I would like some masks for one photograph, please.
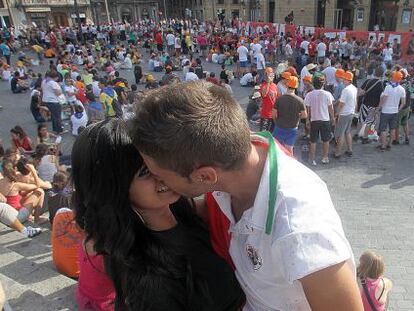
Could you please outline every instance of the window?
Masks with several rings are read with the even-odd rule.
[[[0,8],[5,8],[3,0],[0,0]]]
[[[224,0],[217,0],[217,4],[224,4]]]
[[[239,4],[239,0],[233,0],[232,3],[235,4]]]
[[[404,9],[402,12],[401,23],[403,24],[407,24],[407,25],[411,23],[411,18],[412,10],[410,9]]]

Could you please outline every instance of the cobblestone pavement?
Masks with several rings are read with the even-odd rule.
[[[326,166],[319,165],[314,169],[328,185],[334,202],[342,218],[346,233],[354,250],[356,259],[365,250],[369,249],[377,251],[384,256],[386,264],[386,275],[392,279],[395,285],[391,297],[389,310],[414,310],[414,241],[413,236],[414,226],[414,140],[410,146],[396,146],[383,154],[376,150],[374,144],[367,145],[355,144],[353,157],[333,160]],[[29,112],[29,93],[13,95],[6,82],[0,82],[0,105],[4,107],[0,114],[0,136],[3,140],[5,145],[9,146],[9,129],[18,123],[25,128],[31,136],[35,136],[36,125]],[[244,108],[247,103],[247,96],[252,92],[252,88],[241,88],[237,79],[232,85],[235,97]],[[71,134],[64,134],[64,150],[68,151],[73,141]],[[205,64],[204,69],[215,71],[218,76],[220,71],[219,66],[211,64]],[[120,74],[133,82],[133,77],[131,71],[124,71]],[[160,73],[154,75],[160,78]],[[0,264],[3,259],[0,255]],[[414,125],[411,121],[412,129]]]

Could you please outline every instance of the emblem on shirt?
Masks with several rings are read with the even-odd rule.
[[[262,258],[259,254],[257,249],[255,249],[252,245],[248,244],[246,246],[246,251],[249,258],[253,266],[254,270],[256,270],[260,269],[263,263],[263,259]]]

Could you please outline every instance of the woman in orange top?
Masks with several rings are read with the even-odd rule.
[[[51,239],[52,249],[52,254],[53,262],[59,272],[71,278],[79,278],[79,248],[82,244],[82,242],[85,237],[83,232],[77,225],[74,219],[75,217],[74,213],[71,209],[63,207],[59,209],[55,215],[53,222]]]

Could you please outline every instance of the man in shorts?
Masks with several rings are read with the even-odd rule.
[[[251,135],[245,114],[239,105],[224,88],[201,81],[196,81],[155,89],[141,102],[132,121],[131,134],[133,139],[155,181],[155,187],[168,193],[173,190],[188,197],[196,197],[206,193],[207,208],[206,212],[212,244],[216,252],[234,263],[236,275],[246,295],[244,311],[271,310],[315,310],[362,311],[363,307],[355,275],[355,265],[351,249],[343,231],[340,219],[335,210],[326,186],[317,175],[283,151],[268,132],[262,135]]]
[[[287,90],[285,94],[280,96],[276,101],[273,112],[274,112],[274,119],[275,127],[272,135],[293,154],[293,147],[294,147],[298,131],[298,126],[301,119],[307,119],[307,114],[303,99],[296,95],[295,92],[298,87],[298,78],[294,76],[290,76],[286,83]]]
[[[374,77],[365,81],[361,86],[360,95],[363,96],[359,114],[359,120],[361,124],[365,124],[365,129],[362,140],[362,144],[367,144],[371,142],[368,138],[368,132],[370,128],[375,127],[377,120],[381,95],[384,90],[384,83],[382,79],[384,72],[383,67],[377,67],[374,71]]]
[[[338,104],[336,108],[336,113],[338,118],[336,124],[335,131],[334,135],[337,143],[334,156],[337,159],[341,157],[342,149],[345,139],[347,146],[348,150],[344,153],[348,156],[352,156],[352,138],[351,131],[352,123],[357,105],[357,88],[352,84],[353,78],[352,72],[348,71],[343,74],[343,79],[345,87],[342,91]]]
[[[240,46],[239,46],[237,50],[240,67],[240,76],[242,76],[243,77],[246,72],[248,65],[248,53],[249,53],[248,49],[244,46],[244,42],[242,41]]]
[[[318,73],[316,73],[313,78],[314,90],[307,94],[304,100],[305,104],[308,108],[308,117],[310,120],[310,146],[309,161],[311,165],[316,166],[315,156],[316,150],[316,143],[320,136],[323,143],[323,151],[322,164],[329,164],[329,143],[332,138],[331,127],[331,122],[334,126],[335,123],[333,105],[334,98],[330,92],[323,90],[323,87],[325,83],[325,75]]]
[[[396,130],[398,126],[398,112],[405,106],[406,102],[406,93],[404,88],[400,84],[404,75],[398,71],[393,71],[391,78],[391,83],[386,86],[381,96],[381,100],[380,107],[381,111],[379,128],[380,134],[380,141],[381,143],[379,147],[381,151],[390,150],[392,141],[396,141]],[[390,138],[387,143],[387,132],[388,128],[390,132]]]
[[[406,101],[405,106],[401,107],[398,116],[398,126],[396,130],[396,140],[394,140],[393,144],[399,144],[400,132],[400,128],[402,127],[404,132],[405,138],[405,144],[409,146],[409,126],[408,121],[410,117],[411,111],[410,103],[412,95],[411,88],[411,84],[408,80],[409,75],[407,69],[401,69],[400,71],[403,75],[403,80],[400,85],[405,89],[406,93]]]

